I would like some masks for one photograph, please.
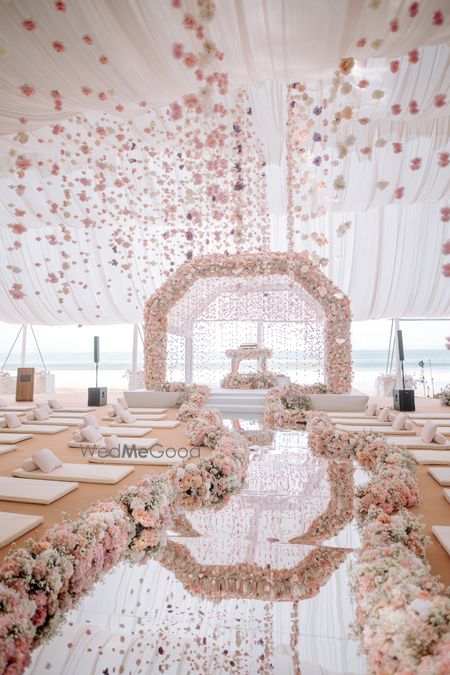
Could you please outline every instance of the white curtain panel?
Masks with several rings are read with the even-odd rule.
[[[70,324],[140,322],[146,298],[165,280],[166,274],[194,253],[233,251],[229,246],[229,233],[220,239],[209,202],[203,202],[194,178],[179,167],[183,141],[176,123],[169,119],[166,106],[199,87],[193,74],[171,55],[174,41],[194,48],[192,37],[182,26],[182,15],[165,0],[98,0],[67,4],[65,11],[57,11],[52,0],[11,0],[0,5],[0,293],[2,320],[20,323]],[[248,210],[245,226],[255,242],[267,212],[270,219],[270,246],[274,251],[287,249],[286,136],[287,84],[301,80],[315,103],[326,97],[341,58],[353,56],[357,63],[346,81],[351,90],[339,90],[327,113],[330,119],[348,105],[354,113],[320,141],[305,139],[306,170],[324,187],[311,195],[303,211],[314,213],[309,219],[295,219],[294,248],[309,250],[330,260],[324,270],[350,297],[355,320],[391,316],[447,316],[450,309],[448,282],[441,274],[441,244],[450,238],[449,184],[450,124],[450,11],[444,3],[428,0],[413,17],[409,1],[347,0],[232,0],[216,3],[216,14],[207,31],[225,56],[221,68],[229,74],[231,86],[225,104],[232,107],[237,87],[244,87],[251,115],[247,119],[251,150],[262,162],[245,166],[247,187],[258,184],[263,169],[267,195],[255,200],[258,210]],[[191,198],[201,211],[202,225],[187,223]],[[168,225],[168,208],[181,194],[185,205]],[[234,150],[230,143],[221,151],[231,167]],[[345,187],[337,193],[332,184],[338,175],[344,175]],[[232,195],[232,176],[225,175],[222,188]],[[57,111],[51,92],[59,91],[62,109]],[[17,158],[23,156],[30,167],[20,173]],[[323,233],[328,242],[319,247],[315,241],[316,233]],[[203,133],[215,126],[205,115]],[[26,20],[34,21],[34,31],[23,26]],[[23,94],[24,84],[32,88],[32,95]],[[55,51],[54,41],[63,44],[63,51]],[[195,11],[195,3],[187,2],[188,10]],[[357,86],[367,78],[369,87]]]

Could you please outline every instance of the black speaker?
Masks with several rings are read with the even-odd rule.
[[[94,339],[94,361],[95,363],[99,363],[100,359],[99,346],[99,336],[95,336]]]
[[[397,334],[397,340],[399,359],[400,361],[404,361],[404,352],[402,335],[402,331],[398,329]]]
[[[394,399],[394,409],[401,411],[415,411],[415,403],[414,390],[400,389],[394,389],[393,395]]]
[[[103,406],[107,404],[107,387],[92,387],[88,389],[88,406]]]

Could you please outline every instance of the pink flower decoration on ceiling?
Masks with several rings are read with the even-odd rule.
[[[101,55],[99,58],[99,63],[103,65],[108,63],[109,60],[107,56],[105,55]]]
[[[33,31],[36,29],[37,25],[33,20],[29,19],[28,20],[24,20],[22,23],[22,26],[28,31]]]
[[[415,100],[411,100],[409,103],[409,110],[410,114],[417,114],[419,111],[418,105],[416,101]]]
[[[81,89],[82,93],[87,96],[91,94],[93,90],[90,87],[86,86],[82,86]]]
[[[369,86],[369,82],[367,79],[363,79],[359,81],[357,86],[362,89],[364,89],[368,87]]]
[[[399,21],[397,17],[390,22],[390,31],[394,33],[398,31],[399,27]]]
[[[397,73],[399,69],[400,64],[399,60],[395,59],[397,60],[392,60],[390,63],[390,69],[393,74]]]
[[[356,45],[359,49],[360,48],[364,47],[367,43],[367,38],[361,38],[357,41]]]
[[[30,160],[24,156],[23,155],[19,155],[16,159],[15,165],[20,171],[24,171],[30,168],[32,164]]]
[[[83,35],[82,39],[85,44],[90,45],[93,43],[93,39],[90,35],[86,34],[84,35]]]
[[[434,98],[434,105],[437,107],[441,107],[445,106],[446,102],[446,94],[436,94]]]
[[[11,229],[13,233],[18,235],[22,234],[27,231],[27,228],[23,225],[19,223],[13,223],[15,224],[10,224],[9,227]]]
[[[413,2],[410,6],[408,11],[411,18],[415,18],[419,12],[419,2]]]
[[[443,255],[450,255],[450,240],[449,238],[442,246],[442,251]]]
[[[66,5],[62,0],[58,0],[54,3],[57,11],[64,12],[66,11]]]
[[[401,112],[401,105],[399,104],[395,104],[391,105],[391,111],[393,115],[399,115]]]
[[[409,63],[414,64],[418,63],[419,59],[419,53],[418,49],[414,49],[410,51],[409,50],[408,57]]]
[[[394,142],[393,145],[393,152],[396,154],[398,154],[402,152],[402,143],[398,142]]]
[[[442,270],[443,276],[448,277],[450,277],[450,263],[447,263],[442,266]],[[450,348],[449,344],[446,348]]]
[[[414,171],[415,170],[417,170],[421,168],[422,160],[421,158],[417,157],[413,159],[412,159],[410,163],[410,169]]]
[[[35,92],[35,90],[33,86],[28,84],[24,84],[20,87],[21,93],[28,97],[32,96]]]
[[[189,30],[194,30],[197,26],[196,18],[189,14],[185,14],[184,18],[183,19],[183,27]]]
[[[441,152],[443,153],[439,153],[439,158],[438,163],[439,167],[444,168],[448,166],[450,162],[450,153],[446,152]]]
[[[52,46],[55,51],[59,53],[61,53],[65,51],[65,47],[63,43],[60,41],[53,41]]]
[[[401,187],[397,187],[395,190],[395,197],[396,199],[400,199],[403,198],[405,189],[402,185]]]
[[[433,16],[433,25],[439,26],[443,24],[444,20],[441,10],[436,10]]]
[[[441,221],[444,222],[450,222],[450,207],[442,207],[440,211],[441,213]]]
[[[182,58],[184,54],[184,45],[181,43],[173,43],[172,48],[172,54],[174,58],[178,60]]]

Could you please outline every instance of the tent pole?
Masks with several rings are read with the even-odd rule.
[[[26,362],[26,358],[27,336],[27,325],[23,323],[22,330],[22,336],[21,357],[21,362],[20,360],[21,367],[24,367]]]
[[[131,388],[133,391],[136,387],[137,364],[138,342],[138,324],[133,324],[133,334],[132,351],[131,374]]]

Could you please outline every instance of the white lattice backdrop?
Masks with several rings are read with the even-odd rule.
[[[186,354],[185,347],[191,345],[192,355],[192,375],[195,382],[217,382],[230,370],[230,364],[224,352],[228,349],[237,347],[243,343],[253,342],[273,349],[273,355],[269,363],[270,370],[289,375],[295,382],[311,382],[323,380],[324,354],[323,326],[324,322],[323,308],[300,285],[294,282],[286,275],[274,275],[269,277],[259,276],[249,278],[219,277],[197,280],[190,289],[168,314],[168,348],[167,373],[170,380],[184,379]],[[255,363],[243,363],[241,370],[248,372],[255,368]]]

